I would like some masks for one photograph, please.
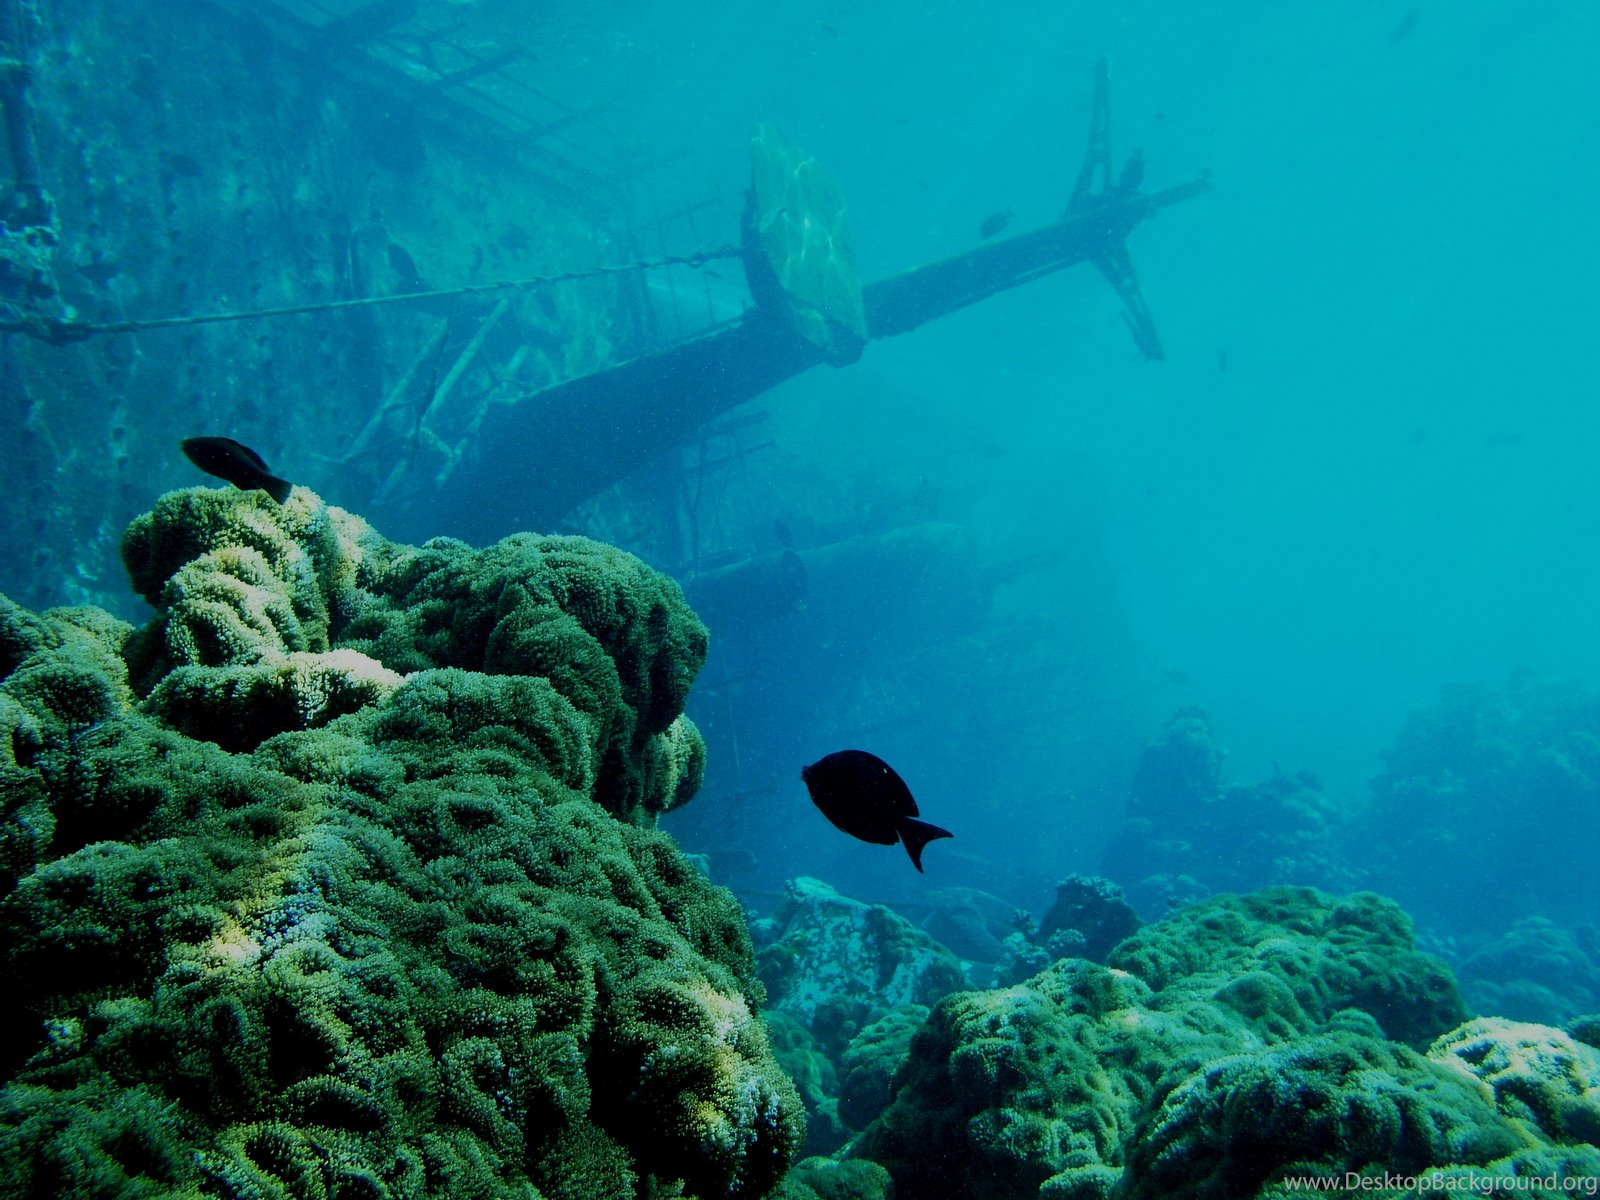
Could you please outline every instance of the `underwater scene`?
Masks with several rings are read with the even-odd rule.
[[[1585,0],[1361,0],[1337,4],[919,0],[0,0],[0,1170],[0,1200],[1120,1200],[1600,1193],[1600,276],[1600,7]]]

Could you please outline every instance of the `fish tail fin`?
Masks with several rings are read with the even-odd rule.
[[[264,475],[259,485],[264,490],[280,505],[286,502],[294,485],[290,482],[284,479],[270,475]]]
[[[919,872],[923,871],[921,860],[922,851],[928,842],[938,839],[954,837],[952,833],[942,828],[911,817],[903,817],[898,824],[898,830],[901,839],[913,864]]]

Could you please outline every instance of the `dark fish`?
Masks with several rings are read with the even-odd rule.
[[[399,243],[389,242],[386,253],[389,263],[397,278],[397,289],[401,294],[429,290],[428,284],[421,275],[411,255]]]
[[[1005,229],[1015,215],[1012,210],[1003,210],[991,214],[983,220],[979,228],[980,238],[985,239],[991,238]]]
[[[260,489],[266,491],[279,505],[286,501],[293,486],[289,481],[272,475],[268,466],[256,452],[231,438],[221,437],[197,437],[183,440],[181,450],[191,462],[205,472],[244,490]]]
[[[508,253],[516,254],[526,252],[532,248],[533,242],[532,236],[527,229],[519,225],[511,224],[506,229],[497,239],[497,245]]]
[[[161,159],[166,169],[173,178],[199,179],[204,173],[199,160],[189,155],[162,152]]]
[[[76,273],[88,280],[97,287],[104,287],[112,279],[122,274],[122,270],[116,263],[103,259],[98,259],[84,264],[75,264],[73,268]]]
[[[1391,33],[1390,40],[1392,44],[1401,42],[1412,34],[1418,26],[1421,16],[1420,7],[1414,5],[1407,9]]]
[[[923,871],[920,855],[928,841],[954,836],[948,831],[917,819],[918,808],[906,784],[888,764],[870,753],[854,749],[835,752],[802,769],[801,776],[814,803],[833,825],[856,838],[875,844],[891,845],[901,841],[918,872]]]

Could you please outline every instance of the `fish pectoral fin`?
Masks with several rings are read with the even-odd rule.
[[[922,873],[921,854],[927,843],[937,839],[954,837],[952,833],[942,828],[912,817],[902,817],[897,826],[900,837],[916,869]]]

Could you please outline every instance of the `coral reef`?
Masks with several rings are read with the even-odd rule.
[[[1600,1013],[1591,1013],[1574,1018],[1565,1025],[1565,1032],[1576,1041],[1600,1049]]]
[[[1216,745],[1208,713],[1198,707],[1186,706],[1172,715],[1159,735],[1148,744],[1136,764],[1131,790],[1134,806],[1139,809],[1178,809],[1209,804],[1217,798],[1223,787],[1222,772],[1224,752]]]
[[[1576,850],[1600,841],[1600,698],[1575,682],[1519,672],[1502,685],[1455,686],[1444,689],[1436,706],[1413,714],[1384,756],[1384,771],[1372,781],[1372,802],[1359,834],[1387,888],[1426,924],[1461,930],[1504,927],[1512,918],[1540,915],[1574,923],[1591,920],[1600,907],[1600,879],[1589,856]],[[1441,845],[1449,845],[1449,870],[1416,870],[1414,865],[1436,859]]]
[[[1495,938],[1482,943],[1468,953],[1457,968],[1463,990],[1473,1011],[1546,1024],[1560,1024],[1577,1015],[1600,1008],[1600,931],[1587,923],[1571,931],[1543,917],[1526,917]]]
[[[0,601],[0,858],[10,885],[0,916],[7,973],[5,1085],[0,1092],[0,1194],[74,1196],[628,1198],[647,1190],[703,1197],[757,1197],[776,1186],[804,1138],[800,1102],[769,1052],[749,939],[738,904],[694,869],[650,818],[693,794],[703,753],[680,708],[706,639],[674,585],[626,556],[577,538],[514,537],[481,552],[451,541],[399,547],[300,488],[281,509],[250,493],[199,490],[165,496],[124,540],[130,575],[160,611],[142,632],[83,609],[33,615]]]
[[[1080,957],[1102,962],[1111,949],[1141,926],[1140,919],[1117,885],[1103,878],[1074,874],[1058,883],[1055,897],[1043,918],[1036,922],[1031,915],[1022,912],[1014,922],[1015,930],[1006,937],[996,975],[999,984],[1013,984],[1044,969],[1054,960],[1066,957]]]
[[[1417,1053],[1350,1029],[1214,1060],[1169,1091],[1127,1148],[1128,1197],[1192,1196],[1204,1200],[1221,1200],[1256,1195],[1289,1177],[1344,1178],[1348,1173],[1410,1177],[1450,1165],[1486,1165],[1525,1148],[1528,1140],[1514,1124],[1497,1113],[1480,1088]]]
[[[1102,962],[1114,947],[1139,929],[1141,922],[1117,885],[1106,879],[1075,874],[1057,884],[1056,896],[1038,925],[1037,940],[1048,947],[1055,938],[1067,937],[1080,947],[1076,956]]]
[[[1497,1109],[1560,1140],[1600,1145],[1600,1051],[1552,1027],[1483,1017],[1466,1023],[1435,1041],[1428,1055],[1489,1086]]]
[[[764,1014],[774,1057],[793,1082],[806,1111],[806,1140],[802,1148],[803,1155],[814,1156],[831,1154],[846,1142],[849,1135],[839,1116],[838,1071],[808,1026],[790,1013],[774,1010]]]
[[[1008,901],[975,887],[933,888],[913,900],[892,905],[896,910],[965,962],[972,964],[995,964],[1004,956],[1006,940],[1028,914]]]
[[[1570,1175],[1600,1168],[1592,1146],[1594,1050],[1556,1030],[1491,1022],[1468,1023],[1448,967],[1414,948],[1409,919],[1392,903],[1367,893],[1338,899],[1313,890],[1280,887],[1247,896],[1219,896],[1139,930],[1109,953],[1107,966],[1066,958],[1016,987],[947,996],[915,1035],[889,1105],[857,1141],[852,1151],[889,1169],[899,1200],[966,1194],[998,1198],[1192,1195],[1217,1198],[1275,1195],[1293,1174],[1544,1171]]]
[[[808,1118],[807,1152],[815,1154],[834,1152],[859,1125],[844,1120],[838,1084],[841,1073],[860,1065],[847,1057],[847,1048],[868,1026],[903,1006],[925,1006],[968,984],[958,960],[947,949],[891,909],[846,897],[819,880],[803,877],[789,882],[786,896],[774,918],[760,923],[759,974],[766,988],[779,1062],[799,1082]],[[880,1062],[879,1070],[887,1076],[896,1064]],[[859,1118],[863,1110],[858,1106],[851,1109]]]
[[[837,1110],[841,1120],[852,1130],[864,1130],[884,1109],[892,1097],[893,1079],[908,1055],[912,1038],[928,1017],[930,1010],[924,1005],[908,1004],[894,1008],[861,1029],[850,1041],[841,1055],[840,1070],[842,1077],[838,1095]]]
[[[573,704],[589,730],[561,773],[617,815],[632,819],[669,810],[695,792],[704,770],[704,746],[693,726],[679,719],[688,688],[706,653],[707,632],[685,605],[677,585],[622,552],[582,538],[515,535],[481,551],[443,537],[418,548],[393,545],[360,520],[300,489],[281,507],[261,493],[192,489],[166,495],[125,532],[122,550],[134,588],[161,613],[130,646],[130,673],[153,715],[190,736],[246,751],[278,732],[315,727],[388,695],[403,676],[446,667],[493,677],[542,679]]]
[[[844,896],[822,881],[803,877],[788,883],[788,894],[776,915],[777,936],[759,950],[758,962],[772,1008],[796,1016],[811,1028],[831,1056],[837,1055],[860,1027],[898,1004],[931,1004],[946,994],[967,985],[959,962],[949,951],[891,909]]]
[[[1224,1040],[1153,1010],[1150,989],[1136,979],[1083,960],[1065,958],[1023,985],[947,997],[912,1039],[910,1057],[894,1081],[894,1100],[858,1141],[854,1152],[888,1168],[900,1200],[953,1195],[984,1195],[1001,1199],[1038,1196],[1046,1181],[1070,1171],[1081,1180],[1084,1170],[1114,1181],[1118,1149],[1129,1135],[1164,1061],[1190,1052],[1208,1056],[1225,1048]],[[1113,1020],[1117,1013],[1132,1013],[1132,1020]]]
[[[1308,888],[1274,887],[1244,896],[1224,895],[1180,911],[1134,934],[1111,952],[1107,964],[1138,977],[1169,1000],[1178,995],[1209,999],[1234,1011],[1268,1040],[1320,1027],[1343,1009],[1359,1009],[1375,1020],[1387,1038],[1419,1048],[1468,1016],[1449,968],[1437,957],[1415,950],[1411,919],[1394,903],[1369,892],[1336,899]]]
[[[1223,753],[1215,744],[1210,721],[1202,709],[1179,709],[1144,750],[1136,767],[1126,822],[1106,847],[1101,863],[1104,874],[1125,884],[1132,902],[1147,917],[1159,915],[1169,906],[1220,891],[1242,892],[1277,883],[1312,884],[1342,891],[1368,883],[1332,845],[1342,828],[1340,808],[1309,772],[1278,772],[1256,784],[1225,784],[1222,771]]]
[[[800,1161],[773,1195],[775,1200],[893,1200],[894,1194],[892,1183],[886,1171],[875,1164],[861,1160],[838,1161],[822,1157],[811,1157]]]

